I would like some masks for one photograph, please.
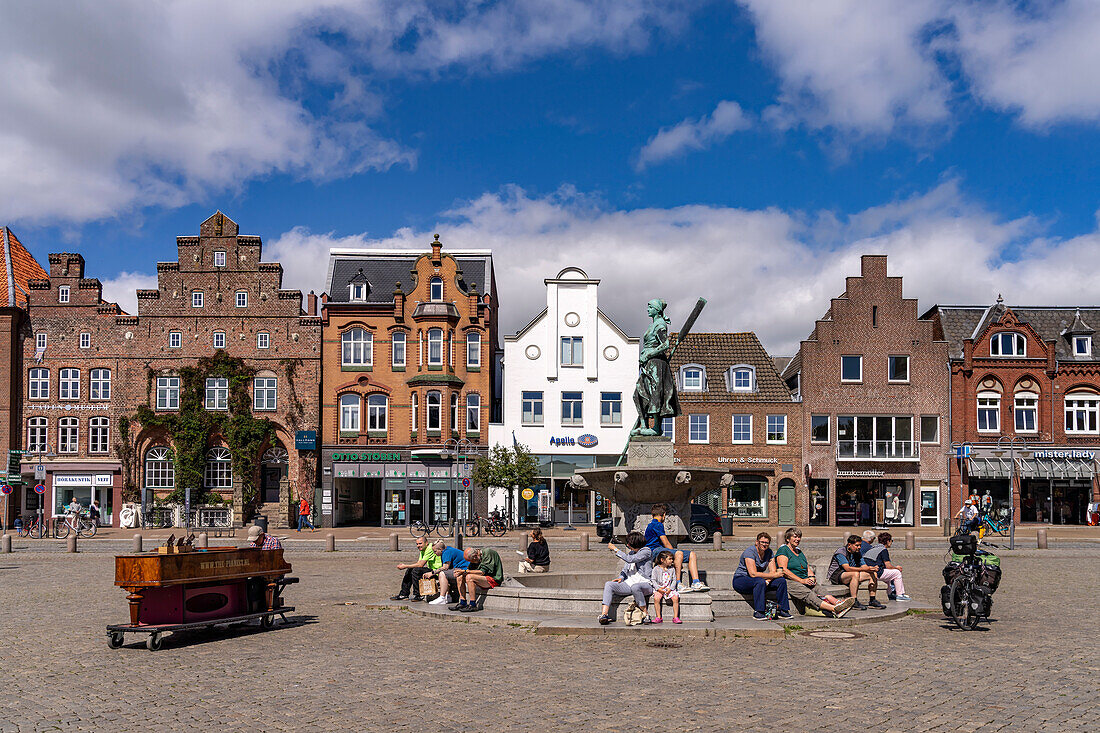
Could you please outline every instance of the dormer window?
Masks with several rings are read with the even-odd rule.
[[[756,390],[755,369],[748,365],[735,365],[729,369],[727,381],[729,390],[735,392],[750,392]]]
[[[226,267],[226,251],[215,251],[213,255],[214,259],[214,263],[213,263],[215,267]]]
[[[69,303],[70,299],[70,286],[60,286],[58,290],[58,299],[59,303]]]
[[[681,374],[681,383],[683,391],[702,391],[704,386],[704,370],[699,366],[690,365],[682,367]]]
[[[350,299],[354,301],[365,301],[367,296],[367,285],[363,282],[355,282],[350,285]]]
[[[1092,338],[1089,336],[1073,336],[1074,351],[1074,355],[1079,356],[1092,356]]]
[[[1011,332],[997,333],[991,338],[990,347],[990,352],[991,356],[1008,357],[1024,357],[1026,354],[1026,340],[1022,334]]]
[[[433,277],[430,281],[430,300],[434,302],[441,301],[443,300],[443,280],[439,277]]]

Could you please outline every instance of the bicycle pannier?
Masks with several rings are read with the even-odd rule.
[[[971,534],[957,535],[951,538],[950,542],[953,553],[962,555],[972,555],[976,553],[977,549],[977,538]]]

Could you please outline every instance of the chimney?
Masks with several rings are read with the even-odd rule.
[[[479,297],[476,282],[470,285],[470,291],[468,296],[469,304],[469,316],[472,321],[476,322],[479,317]]]
[[[438,266],[441,264],[441,254],[442,244],[439,240],[439,235],[438,233],[434,235],[434,240],[431,244],[432,252],[432,264]]]
[[[317,311],[318,299],[314,291],[312,289],[307,296],[307,316],[314,316],[318,315]]]
[[[405,295],[403,292],[400,281],[395,283],[395,289],[393,293],[394,301],[394,319],[402,323],[404,321],[405,299]]]

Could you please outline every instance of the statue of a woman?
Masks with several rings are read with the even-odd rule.
[[[642,339],[639,362],[640,371],[634,395],[634,400],[639,416],[638,424],[630,435],[658,436],[662,434],[662,419],[669,417],[675,417],[681,414],[674,377],[669,362],[672,349],[669,338],[669,323],[664,314],[666,303],[662,298],[649,301],[647,309],[652,321]]]

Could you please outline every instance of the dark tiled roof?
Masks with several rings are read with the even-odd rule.
[[[28,280],[47,279],[49,275],[9,228],[5,226],[0,228],[0,308],[12,305],[25,308],[27,301]],[[9,280],[12,286],[9,291]]]
[[[1100,306],[1053,306],[1047,307],[1025,306],[1006,306],[999,303],[992,306],[935,306],[925,315],[938,320],[944,338],[949,344],[949,354],[951,359],[961,359],[963,355],[963,340],[981,335],[991,322],[999,322],[1005,311],[1010,310],[1021,323],[1026,323],[1039,334],[1043,341],[1055,341],[1057,359],[1064,361],[1097,361],[1095,356],[1074,356],[1070,337],[1074,333],[1089,335],[1091,325],[1100,324]]]
[[[332,277],[328,284],[329,302],[341,303],[348,302],[350,294],[349,286],[353,279],[366,279],[370,286],[367,303],[392,303],[396,283],[401,282],[401,291],[408,295],[413,289],[414,285],[412,272],[417,259],[423,253],[410,252],[409,256],[370,256],[368,250],[366,256],[335,255]],[[471,284],[476,284],[478,292],[483,294],[491,292],[490,272],[491,268],[491,255],[462,256],[455,256],[463,275],[459,284],[464,293],[469,293]]]
[[[674,354],[672,366],[676,371],[684,364],[700,364],[706,369],[707,389],[704,393],[679,391],[681,401],[693,401],[697,399],[714,402],[791,401],[791,395],[780,376],[775,364],[758,339],[754,332],[737,333],[693,333],[688,335]],[[756,370],[757,391],[751,393],[729,392],[726,388],[725,373],[731,366],[747,363]]]
[[[784,381],[787,382],[799,372],[801,368],[801,351],[799,350],[789,361],[782,371],[781,376]]]

